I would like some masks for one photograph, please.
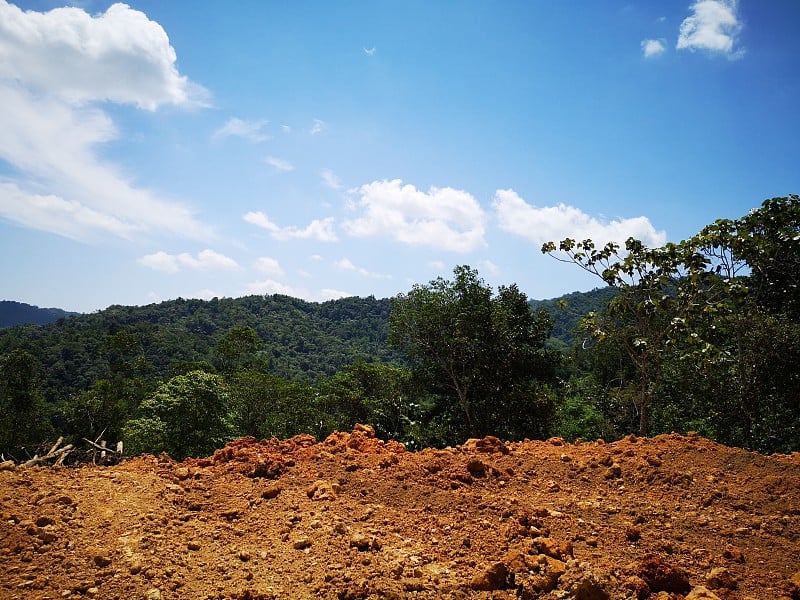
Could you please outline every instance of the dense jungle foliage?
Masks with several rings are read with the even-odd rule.
[[[124,440],[127,453],[168,451],[173,457],[207,454],[235,436],[284,437],[307,432],[320,438],[337,429],[349,430],[357,422],[373,424],[379,436],[404,441],[410,448],[461,443],[468,437],[492,435],[513,439],[553,436],[614,439],[635,431],[643,435],[692,429],[721,442],[767,452],[800,450],[800,197],[770,199],[740,219],[716,221],[688,240],[650,249],[631,238],[624,248],[568,239],[545,244],[542,251],[597,275],[600,289],[547,301],[530,301],[514,284],[493,290],[468,266],[455,267],[452,280],[439,278],[391,299],[351,298],[317,304],[278,295],[204,301],[181,299],[143,307],[114,306],[93,314],[66,317],[48,325],[17,326],[0,329],[0,453],[22,459],[38,444],[62,434],[70,440]]]

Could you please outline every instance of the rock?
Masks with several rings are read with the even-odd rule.
[[[600,574],[593,572],[588,564],[583,564],[579,566],[570,568],[559,579],[559,589],[566,591],[568,595],[567,597],[574,600],[609,600],[610,596],[607,590],[608,582],[607,578]]]
[[[360,432],[365,434],[369,438],[375,438],[376,436],[373,426],[356,423],[353,429],[353,432]]]
[[[663,464],[660,458],[654,455],[648,455],[645,459],[648,464],[653,467],[659,467]]]
[[[0,471],[13,471],[16,469],[16,465],[13,461],[9,460],[5,460],[7,461],[0,462]]]
[[[364,551],[369,550],[372,544],[372,539],[367,535],[362,532],[354,532],[350,538],[350,547],[355,547],[360,551]]]
[[[569,542],[560,541],[547,537],[538,537],[533,540],[533,547],[541,554],[561,560],[566,560],[574,556],[574,552],[573,545]]]
[[[632,525],[627,525],[625,532],[625,536],[627,540],[631,542],[635,542],[641,539],[641,531],[638,526]]]
[[[189,478],[191,474],[187,467],[177,467],[174,472],[175,476],[181,481]]]
[[[737,547],[732,545],[728,545],[723,552],[723,557],[731,561],[739,563],[745,563],[745,558],[741,549]]]
[[[504,589],[506,585],[508,573],[506,565],[502,562],[496,562],[480,570],[473,578],[470,584],[471,589],[482,591],[490,591]]]
[[[708,587],[712,589],[726,589],[733,590],[738,588],[738,582],[734,575],[724,567],[719,567],[713,569],[706,577],[705,582]]]
[[[517,557],[509,556],[512,560],[508,567],[514,575],[514,582],[521,590],[523,598],[532,600],[540,598],[542,594],[550,592],[556,588],[560,578],[566,571],[566,566],[564,562],[544,555],[539,555],[535,558],[529,555],[523,559],[528,568],[521,570],[516,570],[523,563]]]
[[[620,464],[614,463],[607,468],[603,475],[604,479],[617,479],[622,477],[622,470]]]
[[[52,518],[45,516],[41,516],[37,518],[35,522],[38,527],[45,527],[49,525],[53,524],[54,520]]]
[[[685,600],[721,600],[719,596],[702,586],[696,586],[685,598]]]
[[[311,540],[305,536],[301,536],[301,537],[294,539],[292,543],[292,547],[297,550],[303,550],[310,547],[312,544]]]
[[[279,495],[282,490],[281,486],[275,485],[267,488],[261,493],[261,497],[265,499],[274,499]]]
[[[318,480],[307,489],[307,496],[312,499],[321,501],[328,500],[335,500],[340,489],[339,484],[335,484],[324,480]]]
[[[187,543],[187,548],[192,551],[196,551],[200,550],[201,546],[199,542],[195,540],[192,540]]]
[[[636,600],[646,600],[650,595],[651,590],[646,582],[638,576],[633,575],[624,579],[621,586],[625,590],[629,591]]]
[[[145,595],[146,600],[162,600],[163,597],[161,591],[157,588],[152,588],[146,592],[146,597]]]
[[[97,567],[102,568],[108,566],[112,562],[110,557],[107,552],[100,550],[102,551],[95,551],[92,556],[92,560]]]
[[[496,437],[494,436],[487,436],[481,439],[477,439],[473,438],[469,439],[463,444],[462,448],[466,450],[487,453],[492,453],[509,454],[510,450],[509,446]]]
[[[657,556],[652,555],[648,555],[639,565],[635,574],[645,581],[653,593],[663,591],[671,593],[685,594],[690,591],[691,587],[687,574],[680,567],[667,563]]]

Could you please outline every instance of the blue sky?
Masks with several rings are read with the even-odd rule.
[[[515,283],[531,298],[541,299],[598,286],[602,282],[539,253],[543,241],[589,237],[600,243],[635,236],[651,246],[684,239],[718,218],[738,218],[767,198],[800,192],[800,40],[800,4],[795,0],[561,1],[400,1],[286,2],[132,1],[127,5],[88,0],[69,7],[55,1],[0,2],[0,298],[87,312],[118,304],[146,304],[167,299],[281,293],[316,301],[351,295],[389,297],[469,263],[492,286]]]

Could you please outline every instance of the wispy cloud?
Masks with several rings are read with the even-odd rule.
[[[187,207],[159,197],[156,193],[135,187],[121,169],[99,156],[98,147],[120,136],[110,116],[95,104],[109,101],[152,111],[163,105],[204,106],[208,93],[177,72],[176,55],[162,26],[123,4],[114,4],[104,13],[91,16],[81,9],[67,7],[44,13],[25,11],[0,0],[0,115],[0,157],[17,171],[5,180],[0,190],[0,215],[22,225],[79,240],[88,240],[108,234],[125,238],[157,231],[199,239],[212,239],[212,229],[197,221]]]
[[[364,277],[379,279],[391,279],[391,275],[385,275],[371,272],[365,268],[356,266],[349,258],[342,258],[334,263],[335,267],[341,270],[355,272]]]
[[[373,56],[375,55],[377,51],[376,47],[367,48],[365,47],[364,46],[363,50],[365,54],[369,56]]]
[[[265,213],[260,211],[256,212],[249,212],[242,217],[247,222],[267,230],[274,239],[281,241],[285,241],[293,239],[313,239],[325,242],[334,242],[338,240],[337,236],[334,229],[334,219],[331,217],[319,220],[313,220],[310,224],[303,228],[299,228],[294,226],[281,227],[272,222]]]
[[[641,42],[642,51],[645,58],[653,58],[662,55],[666,50],[666,45],[664,41],[659,39],[646,39]]]
[[[247,121],[234,117],[228,119],[224,125],[215,131],[211,136],[213,140],[217,140],[228,137],[240,137],[255,143],[261,143],[272,138],[263,132],[264,127],[268,124],[268,120]]]
[[[485,213],[472,195],[462,190],[432,187],[428,192],[419,191],[412,185],[404,185],[400,179],[377,181],[361,186],[356,192],[358,197],[353,201],[353,208],[362,213],[357,218],[345,221],[342,226],[348,234],[357,237],[383,237],[411,245],[426,246],[456,252],[468,252],[485,245],[484,235]]]
[[[744,50],[736,47],[738,42],[738,36],[742,28],[742,24],[738,15],[737,0],[698,0],[690,8],[693,13],[682,22],[676,47],[680,50],[702,50],[724,54],[729,57],[736,58],[743,56]]]
[[[552,206],[540,207],[529,204],[514,191],[515,190],[497,190],[493,203],[500,229],[521,236],[536,244],[540,244],[550,241],[559,241],[568,237],[574,239],[592,239],[599,246],[611,241],[624,245],[626,238],[633,237],[650,246],[662,246],[666,241],[666,233],[655,229],[647,217],[623,218],[607,221],[592,216],[575,207],[562,204]]]
[[[169,254],[163,251],[141,257],[137,262],[141,265],[156,270],[169,273],[176,273],[184,269],[197,270],[219,270],[236,271],[241,269],[236,261],[211,249],[201,250],[195,257],[188,253],[174,254]]]
[[[268,156],[264,159],[265,163],[272,167],[277,171],[282,172],[289,172],[294,170],[294,165],[290,162],[286,160],[271,156]]]
[[[326,186],[332,189],[337,190],[342,188],[342,183],[338,176],[330,169],[325,168],[320,172],[323,182]]]
[[[318,119],[314,119],[312,127],[309,131],[311,135],[317,135],[326,131],[327,129],[327,124],[322,120]]]

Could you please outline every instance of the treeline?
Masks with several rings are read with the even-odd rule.
[[[389,300],[352,298],[317,304],[281,296],[212,300],[179,300],[143,307],[112,307],[96,314],[71,317],[45,327],[13,327],[0,332],[0,452],[15,456],[37,443],[60,434],[73,438],[124,440],[128,453],[167,451],[175,457],[206,454],[235,436],[284,437],[307,432],[319,438],[359,422],[372,424],[380,436],[401,441],[412,447],[443,446],[486,435],[515,439],[555,436],[615,439],[634,431],[642,435],[693,430],[727,444],[768,452],[800,450],[800,198],[773,198],[740,219],[716,221],[688,240],[650,249],[631,238],[624,248],[568,239],[545,244],[542,251],[597,275],[600,290],[532,303],[514,284],[493,290],[468,265],[455,268],[453,280],[439,278]]]

